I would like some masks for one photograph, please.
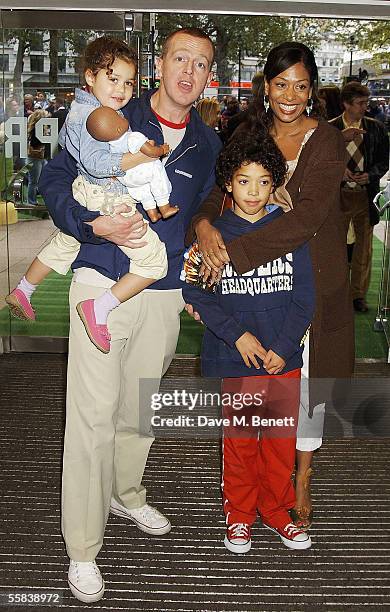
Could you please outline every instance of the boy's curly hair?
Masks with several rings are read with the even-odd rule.
[[[270,172],[273,180],[273,191],[284,183],[287,172],[287,168],[286,161],[271,136],[264,132],[260,135],[249,132],[245,132],[233,137],[225,148],[221,152],[217,160],[216,167],[216,176],[217,182],[222,189],[226,190],[226,185],[232,181],[234,172],[243,165],[251,163],[257,163],[261,165]]]
[[[88,69],[95,75],[102,69],[106,69],[108,74],[112,72],[112,65],[116,59],[121,59],[128,63],[133,64],[137,72],[138,58],[135,50],[128,46],[126,42],[114,37],[102,36],[89,43],[85,49],[82,61],[82,67],[84,75]]]

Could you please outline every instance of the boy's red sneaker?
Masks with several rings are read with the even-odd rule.
[[[248,552],[251,547],[251,534],[250,525],[243,523],[234,523],[227,527],[226,535],[224,541],[226,548],[230,551],[234,553],[242,554]]]
[[[272,531],[278,535],[285,546],[294,549],[307,549],[311,547],[312,543],[310,536],[305,532],[292,523],[288,523],[282,528],[278,527],[274,527],[270,525],[263,523],[266,528]]]

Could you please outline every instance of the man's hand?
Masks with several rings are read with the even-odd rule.
[[[223,240],[220,232],[209,223],[206,219],[201,219],[196,225],[195,230],[200,251],[202,254],[202,258],[205,265],[208,269],[213,271],[217,274],[230,260]]]
[[[266,355],[263,361],[263,366],[268,374],[277,374],[285,367],[286,363],[284,359],[271,350],[269,350]]]
[[[148,243],[144,241],[139,242],[139,239],[143,237],[147,230],[147,225],[140,213],[137,210],[132,216],[126,217],[121,214],[117,214],[113,217],[109,216],[100,216],[88,224],[92,226],[94,234],[120,246],[125,246],[131,248],[136,248],[144,246]],[[121,213],[130,212],[132,209],[123,204],[115,208],[115,213]]]
[[[196,321],[202,323],[203,323],[200,316],[198,312],[196,312],[191,304],[185,304],[185,309],[188,314]]]
[[[344,173],[343,180],[349,182],[356,182],[355,175],[352,171],[347,168],[346,168]]]
[[[253,363],[256,369],[261,369],[256,357],[259,357],[262,361],[266,356],[267,352],[255,336],[249,332],[245,332],[235,343],[237,349],[240,353],[245,363],[249,369]]]
[[[353,180],[358,184],[364,186],[362,185],[367,185],[369,182],[369,176],[367,172],[364,172],[360,173],[354,173],[353,176],[354,176]]]
[[[341,133],[343,137],[346,142],[349,142],[362,135],[366,133],[366,131],[365,130],[353,127],[349,127],[341,131]]]

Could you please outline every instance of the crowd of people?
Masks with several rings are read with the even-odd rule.
[[[27,177],[28,184],[27,195],[27,203],[32,206],[38,205],[37,197],[38,193],[38,184],[41,173],[44,166],[50,158],[50,147],[43,145],[37,138],[35,132],[36,123],[41,119],[51,117],[57,119],[59,133],[64,123],[69,110],[66,106],[64,96],[60,95],[51,95],[47,96],[44,91],[36,91],[35,95],[28,93],[24,95],[22,105],[16,97],[9,98],[6,102],[4,108],[0,113],[0,124],[5,125],[3,123],[12,117],[21,117],[23,116],[27,118],[27,145],[28,147],[27,158],[21,158],[16,151],[13,160],[13,171],[17,171],[28,163],[31,167]],[[0,134],[4,129],[0,126]]]
[[[252,546],[251,526],[258,518],[289,549],[306,549],[313,545],[309,534],[313,519],[310,482],[314,452],[322,445],[324,409],[333,393],[319,381],[351,378],[354,365],[353,306],[361,294],[352,296],[346,246],[347,226],[356,213],[349,191],[368,209],[379,174],[387,171],[385,142],[379,144],[384,163],[371,165],[372,149],[383,129],[377,121],[353,114],[349,107],[367,110],[367,90],[351,89],[341,95],[344,112],[329,124],[317,90],[318,72],[313,52],[300,42],[285,42],[271,50],[251,103],[241,111],[235,100],[227,100],[221,115],[227,120],[222,141],[214,129],[221,110],[216,100],[198,102],[210,76],[215,51],[212,40],[201,30],[189,28],[172,32],[164,42],[157,64],[161,79],[159,88],[132,99],[137,63],[136,54],[124,43],[106,36],[88,44],[84,58],[85,89],[78,90],[63,131],[63,150],[43,167],[39,187],[59,232],[56,242],[37,256],[41,272],[54,269],[64,274],[72,266],[66,420],[62,484],[62,530],[69,559],[68,584],[74,596],[87,604],[103,598],[105,585],[96,560],[102,545],[109,512],[126,519],[148,534],[158,536],[171,531],[170,519],[148,503],[142,479],[153,435],[149,419],[150,399],[142,390],[143,380],[148,379],[148,394],[156,393],[175,353],[185,298],[188,312],[207,326],[201,353],[202,375],[221,378],[223,392],[231,399],[224,405],[222,507],[226,518],[225,547],[235,554],[245,554]],[[127,172],[156,160],[141,148],[130,149],[134,132],[160,151],[169,184],[169,200],[177,209],[170,217],[151,218],[126,186]],[[88,120],[102,105],[114,110],[125,122],[123,148],[119,149],[109,130],[97,139]],[[14,314],[27,320],[36,317],[30,300],[39,281],[29,271],[6,299]],[[118,287],[131,276],[136,288],[131,294],[118,293]],[[237,393],[250,399],[235,422]],[[158,254],[162,270],[155,273]]]

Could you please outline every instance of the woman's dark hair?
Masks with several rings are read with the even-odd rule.
[[[339,116],[343,111],[341,103],[340,94],[340,89],[336,86],[324,86],[318,89],[318,96],[323,102],[325,107],[326,117],[329,120],[333,119]]]
[[[318,71],[313,52],[307,46],[302,43],[290,41],[292,42],[285,42],[275,47],[269,52],[266,63],[264,67],[264,78],[268,83],[280,74],[292,66],[298,63],[302,63],[306,69],[309,75],[310,85],[312,88],[312,97],[313,104],[311,116],[320,118],[324,115],[322,107],[317,95]],[[270,108],[267,113],[264,107],[264,82],[262,86],[254,97],[249,109],[249,117],[252,130],[256,123],[260,123],[269,128],[273,120],[273,114]]]
[[[216,165],[216,175],[217,181],[221,188],[226,190],[226,185],[232,181],[234,172],[244,165],[252,163],[257,163],[261,165],[270,172],[273,182],[274,190],[285,182],[287,170],[286,162],[281,152],[271,137],[267,134],[254,136],[253,134],[243,132],[232,138],[227,146],[220,152]]]

